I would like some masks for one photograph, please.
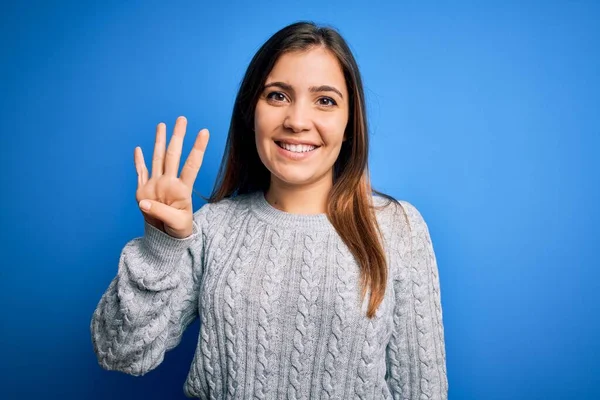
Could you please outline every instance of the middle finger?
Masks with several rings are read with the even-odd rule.
[[[187,119],[182,116],[177,118],[173,132],[173,134],[166,151],[165,168],[165,175],[173,177],[177,177],[182,150],[183,142],[187,124]]]

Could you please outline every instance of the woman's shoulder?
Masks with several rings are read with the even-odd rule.
[[[423,217],[417,207],[409,201],[405,199],[398,199],[386,194],[374,193],[373,196],[373,203],[377,212],[378,216],[381,215],[381,218],[396,220],[400,219],[408,225],[412,225],[422,223],[424,223]]]
[[[387,224],[394,223],[398,216],[398,215],[403,213],[403,209],[404,207],[402,203],[406,201],[397,199],[389,195],[380,193],[374,193],[372,196],[372,203],[378,220],[381,223]]]
[[[428,227],[420,211],[412,202],[405,199],[398,199],[385,195],[373,195],[373,203],[375,207],[378,223],[384,232],[384,236],[388,237],[392,243],[404,242],[410,238],[413,234],[424,231],[428,231]]]

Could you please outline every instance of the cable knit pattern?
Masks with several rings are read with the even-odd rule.
[[[391,245],[390,256],[396,267],[391,271],[393,280],[392,287],[396,299],[392,316],[394,328],[391,339],[388,344],[386,358],[388,369],[388,375],[387,382],[395,400],[403,400],[410,399],[410,392],[409,388],[411,367],[410,362],[410,352],[406,319],[409,312],[409,306],[408,297],[398,295],[407,292],[407,266],[410,261],[410,234],[406,217],[402,207],[397,207],[400,215],[396,214],[391,220],[397,220],[399,234]]]
[[[318,238],[315,233],[309,232],[304,237],[302,255],[302,263],[300,267],[300,272],[299,295],[297,304],[296,325],[296,329],[293,339],[293,346],[291,355],[290,384],[288,394],[288,398],[293,399],[297,399],[301,397],[302,384],[301,377],[305,375],[306,364],[309,360],[307,358],[308,348],[314,340],[310,340],[309,335],[314,329],[315,321],[310,317],[317,315],[316,302],[319,292],[320,276],[321,272],[315,266],[317,258],[322,257],[322,243],[319,245]]]
[[[362,343],[362,355],[359,361],[358,368],[358,375],[355,388],[356,398],[363,400],[368,399],[372,399],[373,383],[371,376],[374,370],[376,361],[374,357],[377,351],[376,340],[376,336],[377,332],[372,321],[367,322],[367,329],[365,339]]]
[[[102,297],[92,317],[91,325],[92,341],[99,362],[104,368],[117,370],[134,375],[142,375],[162,362],[164,353],[178,344],[183,330],[187,327],[197,312],[194,296],[198,293],[198,279],[200,275],[202,246],[191,245],[198,238],[200,215],[206,210],[196,212],[192,237],[184,239],[176,239],[164,234],[152,226],[146,223],[144,237],[132,240],[124,248],[121,255],[117,274]],[[163,246],[166,251],[156,251]]]
[[[238,341],[244,336],[238,332],[240,321],[236,321],[236,317],[240,315],[238,310],[241,302],[241,288],[242,282],[238,275],[247,264],[247,260],[252,250],[253,243],[257,236],[256,231],[257,225],[246,222],[245,233],[243,236],[241,245],[234,262],[225,280],[224,295],[224,304],[223,313],[225,321],[225,330],[226,352],[228,361],[227,378],[227,390],[230,397],[233,398],[239,383],[236,373],[240,370],[241,364],[238,359],[243,354],[238,350],[239,346]]]
[[[276,230],[271,233],[270,240],[271,244],[268,250],[267,255],[268,262],[265,268],[265,272],[262,282],[262,294],[260,297],[260,308],[258,312],[257,347],[256,380],[256,385],[254,394],[254,398],[259,399],[271,398],[271,393],[276,387],[271,378],[274,371],[272,370],[276,363],[276,352],[272,349],[273,345],[274,327],[278,324],[277,320],[272,320],[278,318],[274,305],[278,303],[281,290],[281,285],[284,279],[286,258],[285,253],[289,245],[285,235]]]
[[[429,230],[419,211],[407,201],[389,204],[381,197],[374,196],[377,217],[383,234],[388,268],[388,283],[383,302],[372,320],[365,316],[368,297],[360,304],[358,264],[326,216],[290,214],[273,208],[260,191],[205,205],[194,213],[194,229],[190,238],[176,239],[146,223],[143,237],[132,239],[123,247],[117,270],[93,313],[90,326],[93,347],[101,367],[134,375],[143,375],[159,366],[168,351],[180,343],[183,332],[196,317],[200,319],[198,342],[184,387],[186,396],[214,400],[241,398],[266,399],[447,399],[448,388],[439,274]]]
[[[351,326],[348,322],[348,315],[347,308],[352,304],[350,294],[354,288],[352,285],[348,270],[352,263],[351,254],[342,241],[337,241],[335,257],[335,268],[337,281],[335,287],[334,313],[332,318],[331,333],[329,337],[327,351],[324,362],[323,387],[322,399],[328,399],[333,398],[335,394],[335,374],[339,369],[341,361],[340,356],[345,350],[347,344],[344,339],[348,337]]]
[[[437,283],[437,272],[433,272],[436,262],[427,228],[423,222],[415,226],[411,226],[411,264],[410,279],[412,283],[412,289],[417,342],[418,348],[417,353],[420,364],[420,399],[430,399],[435,395],[434,386],[445,387],[445,367],[440,363],[436,363],[436,357],[438,342],[444,337],[440,337],[440,330],[437,324],[442,320],[439,289]],[[421,221],[422,217],[416,208],[407,204],[403,204],[410,221]],[[441,384],[438,380],[442,380]]]
[[[218,276],[216,268],[207,268],[205,279],[206,290],[202,290],[199,294],[201,298],[200,304],[204,305],[200,312],[202,323],[200,329],[201,352],[203,356],[204,374],[201,365],[193,364],[194,373],[189,373],[188,380],[206,380],[206,390],[210,399],[218,399],[218,393],[222,393],[224,377],[221,363],[216,363],[212,361],[220,358],[219,347],[214,345],[220,336],[216,332],[214,309],[210,305],[214,303],[213,297]],[[239,225],[247,215],[246,209],[236,213],[235,204],[216,204],[211,208],[215,208],[211,214],[212,219],[209,223],[214,230],[208,231],[215,236],[207,235],[207,241],[211,242],[212,247],[207,247],[206,252],[207,265],[222,266],[227,260],[227,256],[231,251],[235,243],[234,236],[239,229]],[[190,392],[190,396],[204,397],[208,395],[203,392]]]

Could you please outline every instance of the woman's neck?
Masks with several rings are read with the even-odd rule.
[[[328,179],[323,179],[308,185],[290,185],[280,181],[272,177],[270,186],[265,195],[265,200],[275,208],[288,213],[307,215],[322,214],[326,213],[327,207],[327,199],[333,183]]]

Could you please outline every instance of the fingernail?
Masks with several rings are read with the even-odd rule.
[[[149,201],[143,200],[139,203],[140,208],[141,208],[146,211],[150,209],[151,203]]]

